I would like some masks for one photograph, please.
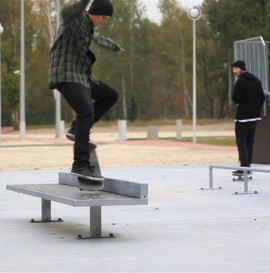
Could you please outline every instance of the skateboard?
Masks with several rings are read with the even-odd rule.
[[[79,184],[79,189],[82,191],[96,191],[101,190],[104,186],[104,182],[103,184],[104,178],[94,180],[93,178],[74,173],[71,173],[71,175],[77,176]],[[102,177],[100,168],[96,151],[96,147],[93,146],[93,144],[89,143],[89,148],[90,154],[89,161],[91,165],[92,167],[93,165],[93,176]]]
[[[240,174],[232,173],[234,183],[235,182],[243,182],[244,180],[244,174]],[[248,180],[252,180],[252,176],[251,174],[247,174],[247,178]]]
[[[79,184],[79,189],[82,191],[97,191],[101,190],[104,186],[104,182],[103,184],[104,179],[101,179],[93,180],[93,178],[74,173],[71,173],[71,175],[77,176]]]

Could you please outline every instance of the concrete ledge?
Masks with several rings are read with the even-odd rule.
[[[65,185],[53,184],[47,184],[31,185],[26,184],[22,185],[7,185],[6,188],[8,190],[33,196],[38,197],[45,200],[48,200],[76,207],[93,206],[109,206],[132,205],[147,205],[148,201],[147,196],[144,198],[140,198],[132,197],[124,195],[101,191],[85,192],[79,191],[79,189],[75,187]]]
[[[104,187],[101,191],[108,192],[123,195],[133,197],[140,198],[144,199],[148,197],[148,184],[135,183],[133,182],[126,181],[106,178],[104,181]],[[66,185],[78,187],[79,185],[78,179],[76,176],[72,175],[69,173],[60,172],[59,175],[59,184],[64,185]]]
[[[41,198],[41,221],[37,221],[31,220],[31,223],[39,223],[56,222],[51,219],[51,201],[57,202],[76,207],[90,207],[90,236],[84,236],[78,235],[77,239],[110,238],[116,236],[102,236],[102,229],[101,231],[102,223],[101,212],[102,206],[138,205],[148,205],[148,185],[112,179],[106,179],[104,184],[105,184],[104,190],[98,191],[80,191],[78,186],[79,182],[77,177],[68,173],[59,173],[59,184],[34,184],[12,185],[7,185],[5,189],[36,197]],[[60,217],[57,222],[63,221]],[[98,166],[97,161],[96,164]]]
[[[232,166],[226,165],[228,166],[216,165],[209,165],[209,168],[217,168],[221,169],[238,170],[248,171],[261,172],[270,173],[270,168],[268,169],[261,169],[249,167],[244,167]]]

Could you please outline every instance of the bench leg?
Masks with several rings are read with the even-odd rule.
[[[244,170],[244,191],[243,193],[235,192],[235,195],[251,194],[258,194],[258,193],[257,191],[251,192],[249,192],[248,186],[248,182],[249,180],[248,175],[246,170]]]
[[[244,193],[248,193],[248,180],[247,173],[248,172],[244,171]]]
[[[209,188],[207,189],[202,187],[201,190],[218,190],[222,189],[222,187],[214,188],[213,183],[213,169],[210,165],[209,167]]]
[[[41,199],[41,221],[36,221],[33,219],[31,219],[30,223],[35,223],[52,222],[62,222],[64,221],[60,218],[59,218],[56,220],[51,220],[51,201],[49,200]]]
[[[99,206],[91,207],[90,208],[90,237],[96,238],[100,238],[101,236],[101,207]]]
[[[90,209],[90,237],[83,237],[82,235],[78,235],[77,238],[80,239],[89,239],[106,238],[112,238],[116,237],[112,234],[109,234],[109,236],[102,236],[102,210],[101,206],[91,206]]]
[[[209,170],[209,189],[213,189],[213,168],[210,167]]]
[[[52,201],[48,200],[41,199],[41,220],[44,221],[51,221],[51,202]]]

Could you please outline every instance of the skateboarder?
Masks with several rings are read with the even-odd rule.
[[[96,58],[92,51],[89,48],[92,41],[103,47],[115,52],[125,51],[118,43],[109,38],[107,38],[94,31],[95,27],[106,23],[113,14],[113,6],[110,0],[94,0],[87,12],[86,9],[90,1],[88,0],[80,0],[71,5],[67,5],[63,8],[62,13],[63,22],[59,29],[54,42],[50,51],[50,60],[49,85],[50,89],[57,89],[76,113],[76,119],[73,124],[67,135],[71,139],[75,141],[74,146],[74,159],[71,172],[77,174],[90,177],[94,180],[102,180],[102,177],[93,174],[93,169],[89,161],[89,134],[93,124],[99,120],[118,100],[118,95],[116,91],[108,85],[92,76],[92,71]]]
[[[244,61],[238,60],[232,64],[233,72],[238,78],[236,82],[234,92],[232,97],[234,102],[237,106],[237,110],[235,122],[235,130],[236,140],[241,167],[250,167],[252,162],[253,150],[254,139],[256,131],[257,122],[261,120],[261,108],[265,100],[265,97],[260,80],[252,74],[246,71],[246,65]],[[238,170],[232,173],[235,174],[243,174],[244,171]]]

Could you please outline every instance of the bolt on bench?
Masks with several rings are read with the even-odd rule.
[[[77,238],[81,239],[104,238],[102,235],[102,216],[101,214],[102,206],[141,205],[148,205],[148,184],[144,184],[112,179],[104,179],[104,188],[100,191],[94,191],[88,192],[79,190],[78,185],[78,178],[68,173],[63,173],[59,172],[59,184],[14,185],[7,185],[5,189],[41,198],[41,221],[30,220],[32,223],[53,222],[62,222],[62,219],[54,220],[51,219],[51,201],[57,202],[76,207],[90,207],[90,237],[84,237],[79,234]],[[108,237],[115,237],[111,233]]]
[[[241,194],[258,194],[258,192],[257,191],[251,192],[249,192],[248,187],[248,182],[250,181],[248,177],[248,172],[250,171],[255,172],[259,172],[270,173],[270,169],[261,169],[249,167],[244,167],[230,166],[214,165],[210,165],[209,168],[209,189],[201,188],[201,190],[219,190],[223,188],[221,187],[214,188],[213,174],[213,170],[214,168],[219,169],[238,170],[242,170],[244,173],[243,178],[244,187],[244,191],[243,193],[235,192],[236,195]]]

